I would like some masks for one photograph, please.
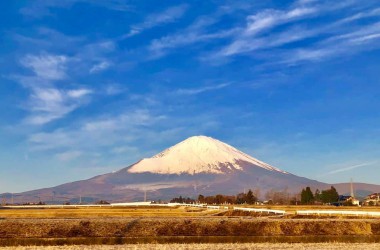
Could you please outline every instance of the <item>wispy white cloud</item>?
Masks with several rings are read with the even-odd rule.
[[[93,66],[90,70],[89,72],[91,73],[91,74],[100,72],[105,70],[111,66],[111,63],[107,61],[103,61],[103,62],[98,63]]]
[[[121,114],[113,115],[92,119],[88,121],[83,121],[76,125],[62,129],[57,129],[51,132],[41,132],[30,135],[29,140],[32,150],[51,150],[55,149],[64,150],[75,150],[84,151],[104,146],[117,145],[121,142],[126,142],[137,136],[141,133],[145,134],[139,130],[155,125],[166,117],[159,115],[154,115],[150,112],[146,110],[132,110],[130,111],[126,111]]]
[[[57,51],[66,50],[73,51],[78,48],[81,44],[85,42],[85,37],[81,36],[70,36],[56,30],[50,28],[44,27],[37,27],[33,36],[24,34],[18,33],[11,34],[13,40],[21,46],[21,47],[26,48],[33,50],[38,50],[38,49],[46,51]]]
[[[83,0],[74,0],[52,1],[39,0],[36,0],[28,2],[27,6],[20,9],[20,13],[26,16],[36,18],[40,18],[46,16],[53,15],[50,9],[59,8],[69,8],[77,3],[84,3],[101,7],[116,11],[128,11],[132,8],[123,0],[109,0],[105,1]]]
[[[68,60],[68,57],[61,55],[42,54],[40,55],[27,55],[20,60],[21,64],[27,68],[31,69],[37,76],[49,80],[58,80],[62,79],[66,77],[66,64]]]
[[[178,31],[157,39],[152,40],[148,48],[150,53],[153,53],[152,59],[159,58],[175,50],[175,49],[196,44],[221,40],[230,38],[239,34],[245,29],[238,26],[234,26],[233,22],[227,27],[222,28],[224,29],[215,28],[222,19],[227,16],[232,16],[237,13],[241,14],[250,11],[254,9],[255,4],[245,1],[240,2],[234,1],[224,5],[220,5],[216,12],[210,14],[197,17],[192,24]]]
[[[354,169],[361,168],[373,165],[377,163],[377,161],[372,161],[374,162],[368,162],[360,164],[349,166],[333,170],[323,175],[323,176],[328,175],[330,175],[345,172],[349,171]]]
[[[34,75],[30,76],[26,76],[20,75],[12,77],[24,86],[29,92],[29,99],[24,107],[30,113],[24,120],[25,123],[35,125],[42,125],[61,118],[78,108],[82,105],[86,103],[87,98],[92,92],[92,90],[85,88],[72,88],[74,89],[60,88],[55,86],[55,81],[67,78],[67,69],[66,65],[69,60],[67,56],[48,54],[34,55],[27,54],[20,61],[21,65],[33,71]]]
[[[54,88],[33,88],[32,93],[30,99],[26,108],[30,110],[31,114],[25,118],[25,122],[29,124],[38,125],[42,125],[63,117],[77,108],[82,105],[85,99],[83,99],[93,91],[86,89],[77,89],[66,91],[59,90]]]
[[[95,91],[85,87],[82,84],[74,83],[78,80],[72,80],[78,75],[82,75],[87,72],[92,73],[97,73],[110,67],[111,63],[108,57],[115,50],[116,46],[114,41],[101,39],[97,41],[86,42],[86,39],[79,37],[71,37],[51,29],[43,28],[38,28],[36,36],[30,38],[19,35],[13,35],[12,38],[19,42],[23,49],[27,51],[45,51],[45,48],[51,51],[67,51],[67,54],[47,52],[35,53],[28,53],[19,59],[19,64],[25,69],[30,70],[30,72],[21,73],[10,75],[9,78],[19,83],[28,91],[29,99],[20,105],[30,113],[22,119],[25,124],[43,125],[62,118],[66,116],[75,110],[89,103],[91,94],[95,93],[108,95],[108,92]],[[121,91],[114,88],[111,92]]]
[[[142,23],[134,25],[131,27],[131,31],[127,34],[122,37],[122,39],[134,36],[148,29],[149,29],[162,25],[174,22],[183,16],[188,8],[188,5],[184,4],[176,6],[174,6],[170,7],[163,11],[162,12],[149,15],[146,18]]]
[[[260,50],[271,48],[280,47],[284,45],[299,41],[316,36],[324,31],[323,29],[316,29],[312,30],[301,27],[295,27],[284,31],[266,36],[262,37],[254,38],[250,38],[238,40],[214,53],[211,54],[208,59],[214,60],[221,57],[225,57]]]
[[[67,72],[79,74],[89,73],[91,74],[98,73],[107,69],[114,64],[113,62],[118,59],[118,54],[114,54],[117,48],[117,44],[116,40],[109,39],[89,40],[83,36],[71,36],[46,27],[39,27],[34,30],[34,36],[27,36],[23,34],[13,33],[10,35],[17,44],[25,51],[56,51],[56,54],[43,52],[38,54],[28,54],[22,57],[20,61],[22,65],[36,73],[40,80],[46,80],[53,81],[68,78]],[[64,56],[57,51],[65,51]]]
[[[296,1],[296,4],[299,5],[306,5],[312,3],[318,2],[320,0],[300,0]]]
[[[61,161],[70,161],[75,159],[79,157],[84,153],[80,151],[67,151],[65,152],[56,154],[56,157]]]
[[[351,42],[355,43],[359,43],[360,44],[365,42],[369,42],[369,41],[373,40],[377,39],[376,40],[380,38],[380,33],[375,33],[377,34],[372,34],[356,38],[351,40]]]
[[[224,83],[220,84],[211,86],[206,86],[198,88],[186,89],[179,89],[174,93],[181,95],[194,95],[209,91],[218,90],[230,86],[230,83]]]
[[[75,51],[75,55],[72,57],[75,59],[75,63],[79,66],[85,71],[91,74],[96,74],[104,71],[108,69],[116,64],[117,57],[114,53],[117,49],[117,45],[116,41],[110,40],[102,40],[88,43],[79,46],[80,49]]]
[[[247,52],[268,46],[268,47],[273,46],[277,43],[278,45],[293,41],[296,41],[306,36],[301,33],[292,32],[291,36],[287,37],[283,36],[275,40],[271,39],[257,38],[259,34],[267,31],[281,25],[293,22],[310,17],[318,13],[319,9],[316,7],[305,7],[297,6],[292,9],[286,11],[282,10],[276,10],[270,9],[261,11],[253,15],[249,15],[246,19],[246,27],[240,29],[240,31],[230,44],[221,49],[212,57],[229,56]],[[269,41],[273,45],[268,45]],[[289,31],[286,35],[290,35]]]
[[[340,35],[332,37],[327,40],[327,42],[332,43],[336,43],[340,41],[345,41],[353,43],[357,43],[364,42],[371,39],[366,39],[372,37],[377,38],[373,36],[376,35],[380,33],[380,22],[376,22],[378,23],[372,23],[370,24],[355,30],[355,31],[350,32]]]
[[[124,0],[114,0],[102,1],[84,0],[71,0],[74,1],[82,1],[91,4],[106,8],[111,10],[118,11],[129,11],[133,8]]]
[[[273,10],[265,10],[256,14],[247,17],[247,25],[243,33],[244,36],[250,36],[255,35],[260,32],[267,30],[280,25],[304,18],[309,17],[319,11],[316,7],[298,7],[287,11]]]
[[[109,84],[105,86],[104,91],[105,94],[108,95],[112,96],[113,95],[118,95],[123,93],[127,91],[128,89],[124,86],[120,84],[116,84],[112,83],[114,84]]]
[[[297,6],[289,11],[271,10],[265,10],[253,15],[248,16],[246,27],[231,27],[227,29],[209,32],[207,29],[218,22],[220,17],[217,15],[215,16],[201,17],[188,27],[176,33],[168,35],[152,41],[149,46],[149,50],[153,53],[152,57],[157,58],[162,56],[174,49],[198,43],[235,37],[233,42],[222,49],[218,53],[219,55],[227,56],[232,55],[250,50],[255,47],[255,42],[268,42],[266,41],[251,41],[260,32],[266,31],[277,26],[312,16],[318,13],[318,8],[314,7],[309,7]]]
[[[310,61],[319,61],[328,57],[334,54],[336,54],[340,52],[340,50],[339,49],[329,48],[314,48],[312,49],[299,49],[292,51],[289,53],[287,53],[288,57],[286,55],[284,60],[280,62],[280,60],[278,63],[293,65],[299,63],[299,62]]]
[[[380,33],[377,23],[370,22],[366,25],[349,26],[346,24],[369,17],[378,16],[380,13],[380,9],[373,9],[365,10],[359,13],[348,12],[350,15],[331,22],[314,23],[311,27],[299,22],[314,17],[333,13],[349,7],[359,5],[358,1],[349,1],[330,4],[324,1],[297,1],[287,10],[263,10],[253,15],[247,17],[246,27],[241,29],[232,39],[230,43],[223,47],[207,53],[200,58],[215,65],[215,62],[222,63],[227,61],[230,56],[243,55],[255,57],[261,60],[267,61],[266,65],[280,64],[293,65],[305,62],[309,62],[325,60],[340,55],[350,55],[365,50],[376,49],[376,42],[380,37]],[[305,40],[312,38],[314,39],[304,44],[298,44],[293,47],[284,47],[286,45]],[[265,50],[270,48],[279,48],[276,54],[268,54]],[[368,7],[362,6],[358,9],[365,9]],[[287,25],[276,30],[273,29],[285,25]]]
[[[208,17],[200,17],[191,25],[183,30],[178,32],[152,41],[149,46],[149,50],[154,53],[154,57],[159,57],[165,55],[168,51],[168,50],[186,46],[201,42],[203,42],[229,37],[236,34],[237,30],[233,28],[227,30],[223,30],[211,33],[207,32],[206,29],[216,23],[217,21],[216,19]]]
[[[296,48],[281,55],[282,59],[277,61],[277,63],[294,65],[301,62],[310,61],[318,61],[323,60],[340,55],[350,55],[362,51],[375,49],[380,47],[377,41],[380,41],[380,23],[371,23],[369,25],[359,28],[354,31],[348,32],[330,37],[320,42],[306,48]]]
[[[78,99],[76,98],[81,98],[92,93],[93,93],[93,91],[89,89],[81,88],[80,89],[76,89],[67,91],[67,95],[68,97]]]
[[[357,13],[350,16],[342,19],[343,20],[338,21],[339,24],[342,24],[358,20],[370,17],[373,17],[380,16],[380,8],[375,8],[370,10]]]
[[[82,128],[82,130],[87,131],[95,131],[118,130],[133,126],[142,126],[150,124],[160,119],[165,118],[162,116],[154,117],[146,110],[136,110],[132,112],[115,117],[101,119],[85,123]]]

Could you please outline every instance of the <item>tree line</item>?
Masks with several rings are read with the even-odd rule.
[[[193,203],[214,204],[255,204],[258,200],[251,189],[249,189],[247,193],[240,193],[236,195],[228,195],[218,194],[214,196],[209,196],[199,195],[197,200],[186,197],[187,198],[180,196],[172,199],[170,202],[179,203],[184,203],[189,204]]]
[[[301,191],[301,204],[316,204],[320,203],[329,204],[337,202],[339,199],[339,195],[336,189],[332,186],[331,185],[330,189],[323,190],[321,191],[317,189],[313,195],[313,192],[312,192],[310,187],[307,187]]]
[[[283,191],[269,190],[264,196],[267,204],[288,205],[294,205],[301,204],[305,205],[320,204],[331,204],[337,202],[339,199],[339,195],[336,189],[332,185],[329,189],[323,190],[316,189],[314,193],[312,191],[310,187],[303,188],[301,192],[296,194],[292,194],[287,191],[287,189],[281,190]],[[200,194],[197,199],[186,197],[179,196],[179,197],[174,198],[169,202],[178,203],[184,203],[189,204],[193,203],[216,204],[254,204],[258,202],[258,198],[260,191],[259,189],[255,189],[253,192],[250,188],[247,193],[241,193],[234,195],[227,195],[219,194],[212,196],[205,196]]]

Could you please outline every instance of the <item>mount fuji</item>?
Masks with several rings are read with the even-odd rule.
[[[259,167],[271,171],[280,172],[286,174],[286,172],[271,166],[248,155],[227,144],[213,138],[204,136],[193,136],[177,144],[150,158],[141,160],[126,170],[130,173],[144,173],[146,172],[160,174],[188,174],[192,175],[204,173],[215,174],[227,174],[236,171],[244,171],[244,166]]]
[[[252,157],[225,143],[207,136],[193,136],[173,146],[150,158],[143,159],[132,165],[115,172],[94,177],[90,179],[69,183],[54,187],[25,192],[17,195],[24,201],[36,199],[32,197],[42,197],[46,200],[56,200],[60,197],[74,201],[80,197],[95,200],[101,199],[111,201],[133,201],[142,200],[145,193],[151,199],[169,199],[180,195],[188,197],[196,197],[200,194],[206,195],[225,194],[236,194],[249,189],[259,189],[262,195],[269,190],[281,191],[285,190],[290,193],[296,193],[306,186],[322,189],[327,188],[331,185],[291,174]],[[379,186],[371,185],[370,189],[378,189]],[[344,184],[339,184],[345,189]]]

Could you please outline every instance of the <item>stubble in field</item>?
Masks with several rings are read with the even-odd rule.
[[[282,249],[313,250],[339,250],[337,249],[354,250],[361,249],[376,250],[380,249],[380,243],[351,244],[347,243],[298,243],[294,244],[280,243],[244,243],[242,244],[142,244],[128,245],[106,246],[86,246],[82,245],[72,246],[49,246],[43,247],[39,246],[17,247],[5,247],[4,250],[37,250],[41,249],[50,250],[80,250],[84,249],[101,250],[120,250],[124,249],[129,250],[157,250],[155,249],[166,250],[174,249],[183,250],[208,250],[213,249],[236,250],[254,249],[261,250],[278,250]]]

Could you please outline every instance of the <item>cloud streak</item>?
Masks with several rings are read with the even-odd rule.
[[[36,18],[40,18],[46,16],[53,15],[50,9],[57,8],[69,8],[77,3],[83,3],[87,4],[101,7],[116,11],[130,11],[130,5],[126,4],[125,1],[121,0],[96,1],[90,0],[75,0],[53,1],[36,0],[31,2],[25,7],[20,9],[20,13],[26,16]]]
[[[103,71],[107,69],[111,66],[111,63],[106,61],[102,61],[104,62],[101,62],[97,64],[96,64],[91,68],[89,72],[92,74],[97,73]]]
[[[349,171],[354,169],[361,168],[373,165],[377,163],[377,161],[372,161],[374,162],[368,162],[360,164],[350,166],[342,168],[337,169],[329,172],[323,175],[323,176],[327,175],[331,175],[335,174]]]
[[[263,31],[268,30],[277,26],[298,20],[308,17],[318,12],[318,8],[306,7],[298,7],[288,11],[270,10],[265,10],[257,14],[248,16],[247,19],[247,26],[242,34],[245,36],[250,36],[255,35]]]
[[[83,152],[79,151],[67,151],[65,152],[64,152],[56,154],[56,157],[61,161],[70,161],[75,159],[81,156],[82,156]]]
[[[214,18],[210,17],[200,17],[192,24],[188,27],[183,30],[176,33],[165,36],[158,39],[153,40],[148,47],[149,51],[154,53],[154,58],[158,58],[167,54],[169,50],[173,50],[182,47],[188,46],[193,44],[215,40],[230,37],[236,33],[237,29],[234,28],[225,30],[218,31],[211,33],[206,31],[207,28],[215,24],[218,21]]]
[[[331,57],[342,54],[351,54],[363,50],[360,47],[361,43],[374,44],[379,37],[379,33],[375,23],[371,22],[366,26],[360,25],[355,30],[346,25],[351,22],[358,21],[370,17],[375,17],[379,15],[380,11],[378,8],[369,10],[365,10],[359,13],[354,13],[331,22],[318,23],[310,27],[304,24],[307,20],[318,16],[329,15],[348,7],[357,5],[358,1],[351,1],[340,3],[332,4],[316,1],[298,1],[289,10],[269,9],[264,9],[253,15],[249,15],[246,19],[246,26],[240,30],[236,27],[237,33],[228,44],[202,57],[203,61],[216,62],[220,61],[224,58],[228,58],[238,56],[243,56],[258,57],[255,55],[261,55],[261,60],[265,57],[266,53],[265,49],[276,48],[280,51],[274,55],[268,55],[266,61],[273,61],[268,64],[284,64],[293,65],[302,62],[308,62],[324,60]],[[295,43],[309,39],[309,42],[304,44],[297,44]],[[371,49],[377,46],[373,46],[365,49]],[[311,37],[314,41],[310,41]]]
[[[175,6],[173,6],[168,8],[162,12],[149,15],[146,18],[142,23],[131,26],[131,28],[130,32],[122,37],[122,39],[128,38],[139,34],[144,31],[155,27],[174,22],[183,16],[188,8],[188,5],[184,4],[181,5]]]
[[[281,64],[295,65],[296,64],[307,61],[311,62],[316,61],[326,60],[326,59],[340,55],[350,55],[361,51],[372,50],[380,47],[376,41],[380,40],[380,23],[373,23],[351,32],[347,32],[343,34],[332,36],[314,45],[307,48],[297,48],[287,52],[282,55],[282,60],[276,61]]]
[[[212,86],[207,86],[198,88],[188,89],[179,89],[174,93],[181,95],[195,95],[200,94],[204,92],[212,91],[222,89],[227,87],[230,86],[230,83],[223,83],[221,84],[220,84]]]
[[[110,115],[107,117],[101,117],[87,121],[82,121],[75,125],[64,128],[60,128],[50,132],[41,132],[30,134],[28,141],[31,146],[31,151],[56,151],[63,152],[72,151],[87,152],[96,149],[109,146],[116,147],[125,147],[129,142],[138,138],[148,132],[151,127],[156,125],[162,120],[166,118],[161,115],[155,115],[147,110],[140,109],[136,110],[126,110],[120,114],[116,115]]]

